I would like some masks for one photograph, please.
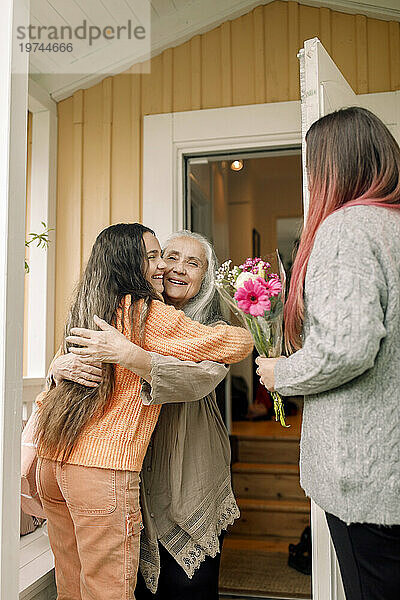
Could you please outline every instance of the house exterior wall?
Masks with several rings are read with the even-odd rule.
[[[400,90],[400,24],[289,2],[277,1],[257,8],[247,14],[218,27],[174,48],[170,48],[151,60],[151,74],[141,74],[141,65],[136,65],[124,73],[109,78],[86,90],[81,90],[59,103],[56,286],[55,347],[60,343],[63,324],[72,289],[86,260],[97,233],[111,223],[141,220],[141,129],[144,115],[299,99],[299,82],[297,53],[306,39],[318,36],[344,75],[357,93]]]

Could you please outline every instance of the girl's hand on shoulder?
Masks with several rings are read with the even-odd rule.
[[[258,376],[259,374],[261,384],[263,385],[271,392],[275,391],[274,387],[275,383],[274,372],[275,364],[283,357],[273,358],[268,358],[258,357],[255,361],[258,366],[256,372]]]

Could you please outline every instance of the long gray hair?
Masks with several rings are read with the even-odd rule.
[[[200,234],[192,232],[188,230],[182,230],[170,235],[165,242],[163,246],[164,250],[176,239],[185,237],[196,240],[200,243],[204,250],[207,261],[207,268],[199,291],[182,309],[186,315],[192,319],[204,324],[209,324],[221,319],[221,308],[218,293],[215,286],[215,274],[218,267],[218,260],[212,245],[206,237]]]

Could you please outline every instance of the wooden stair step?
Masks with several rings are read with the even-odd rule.
[[[250,439],[242,438],[237,439],[236,454],[238,462],[246,463],[287,464],[297,465],[299,462],[299,442],[295,439],[285,439],[285,440],[262,438],[254,438]]]
[[[237,502],[241,510],[269,512],[288,513],[299,513],[308,514],[310,510],[310,504],[308,499],[306,497],[305,501],[287,500],[259,499],[254,499],[252,498],[246,499],[238,498]]]
[[[285,428],[275,421],[241,421],[233,422],[231,435],[233,452],[236,461],[244,463],[255,463],[298,464],[299,460],[299,448],[301,425],[301,415],[297,415],[292,417],[288,417],[287,421],[290,427]]]
[[[253,439],[258,438],[262,439],[291,440],[300,440],[302,415],[295,415],[297,416],[287,417],[286,421],[291,427],[285,428],[278,423],[272,420],[262,421],[233,421],[232,426],[232,435],[234,435],[241,439]]]
[[[250,463],[238,462],[233,464],[232,468],[233,472],[241,473],[244,472],[252,472],[256,474],[289,474],[295,476],[299,476],[299,465],[287,464],[265,463]]]
[[[248,463],[243,463],[239,462],[233,464],[232,468],[233,476],[233,484],[235,495],[242,498],[269,499],[306,499],[305,495],[299,483],[299,467],[295,464]]]
[[[246,551],[276,552],[287,553],[289,544],[292,543],[296,544],[299,540],[295,538],[282,538],[272,537],[265,539],[251,538],[251,539],[238,536],[234,536],[229,534],[225,538],[223,544],[224,548],[236,549]]]
[[[310,507],[308,499],[302,500],[271,500],[265,499],[239,498],[237,501],[241,512],[241,516],[230,530],[232,535],[248,538],[259,537],[267,538],[272,536],[298,539],[306,526],[310,524]]]

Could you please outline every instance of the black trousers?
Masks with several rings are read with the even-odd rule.
[[[186,573],[165,548],[159,543],[160,559],[160,574],[157,592],[154,594],[147,589],[143,578],[140,572],[138,574],[137,584],[135,592],[135,596],[136,600],[218,600],[218,583],[221,552],[213,558],[209,556],[202,562],[200,567],[195,572],[191,580]],[[221,550],[224,535],[222,534],[219,539]]]
[[[356,523],[348,525],[332,514],[326,513],[327,522],[336,552],[339,564],[347,600],[399,600],[400,596],[400,525],[395,525],[391,527]]]

